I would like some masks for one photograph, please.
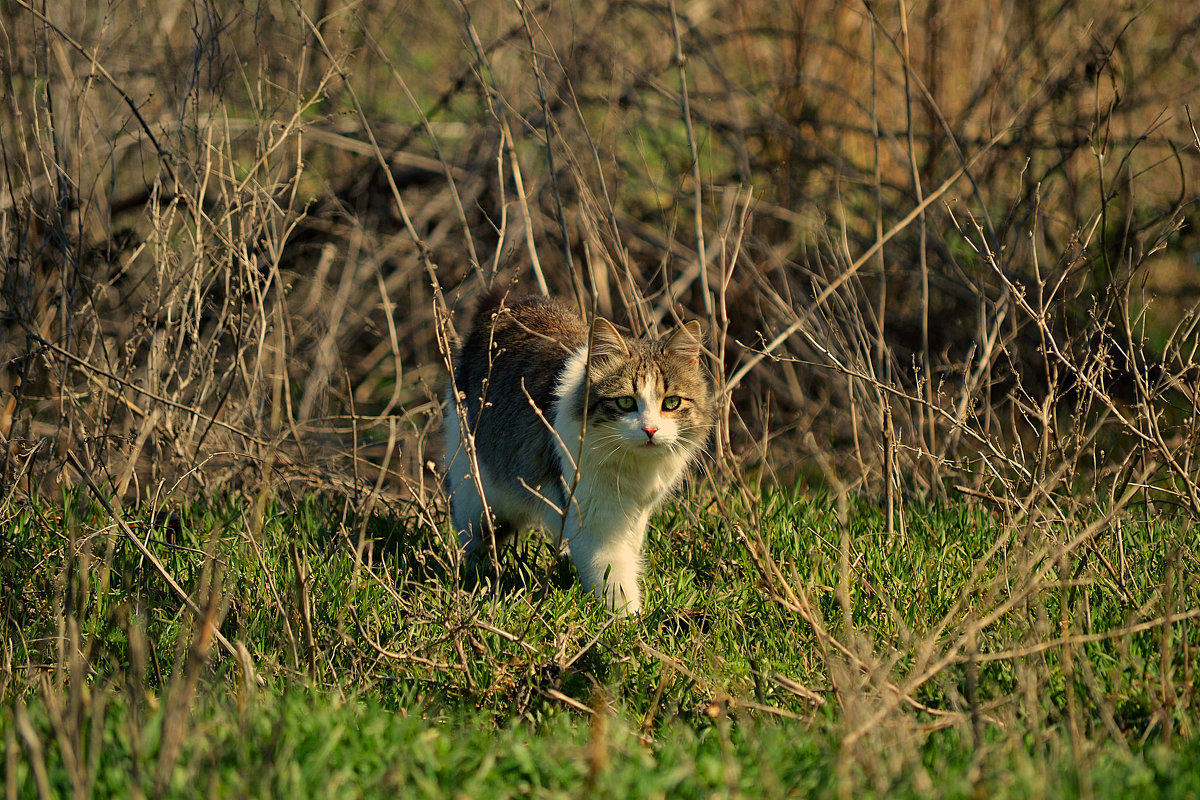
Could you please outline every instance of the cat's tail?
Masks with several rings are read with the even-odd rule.
[[[479,299],[472,321],[472,330],[478,330],[490,326],[495,313],[500,310],[509,293],[508,287],[497,284],[488,289]]]

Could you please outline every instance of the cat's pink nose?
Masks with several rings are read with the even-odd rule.
[[[653,439],[654,434],[660,429],[655,426],[649,425],[645,425],[641,428],[646,434],[649,439]]]

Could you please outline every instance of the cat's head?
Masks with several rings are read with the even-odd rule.
[[[632,452],[649,457],[682,452],[690,453],[702,447],[713,425],[714,404],[712,380],[700,362],[702,328],[696,320],[683,324],[663,339],[628,340],[606,320],[597,319],[593,327],[589,352],[589,385],[587,393],[587,422],[590,436],[601,451],[611,448],[614,455]]]

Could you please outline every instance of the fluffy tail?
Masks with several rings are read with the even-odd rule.
[[[490,325],[493,316],[501,307],[508,294],[508,288],[498,285],[495,285],[481,296],[472,319],[472,330],[476,330]]]

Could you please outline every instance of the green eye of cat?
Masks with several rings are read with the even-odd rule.
[[[662,409],[665,411],[673,411],[679,408],[683,399],[678,396],[666,396],[662,402]]]
[[[616,403],[619,409],[626,412],[631,411],[636,407],[636,399],[631,396],[622,396],[617,398],[616,399]]]

